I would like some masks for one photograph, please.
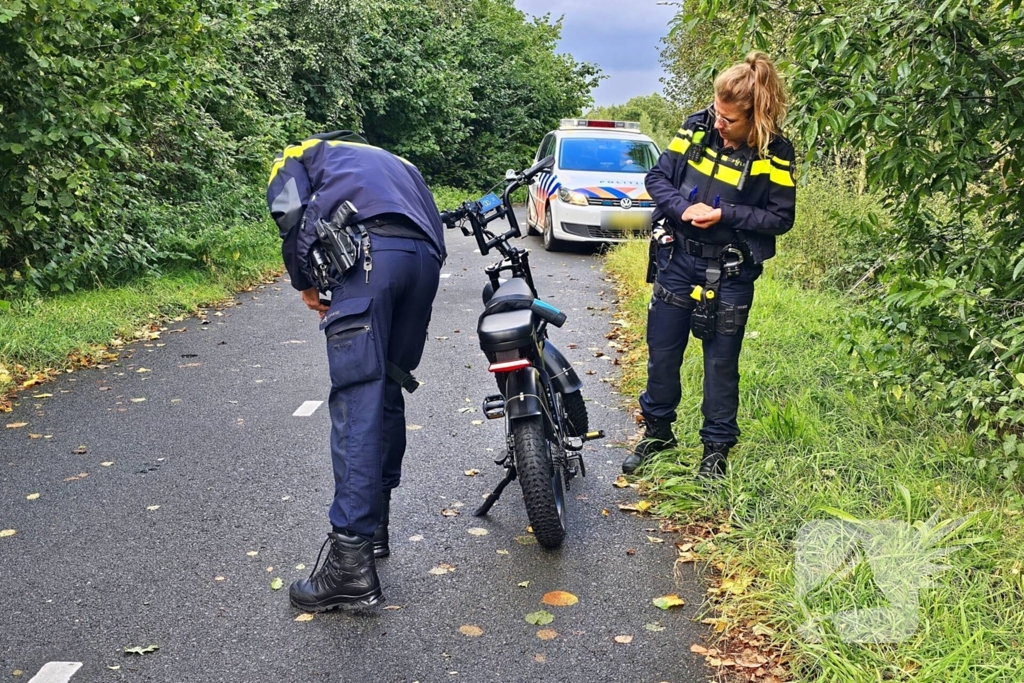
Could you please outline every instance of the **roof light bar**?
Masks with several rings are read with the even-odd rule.
[[[580,119],[562,119],[560,125],[560,129],[574,129],[601,128],[625,130],[635,131],[639,132],[640,127],[639,122],[602,120]]]

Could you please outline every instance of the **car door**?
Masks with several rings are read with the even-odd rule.
[[[539,226],[547,196],[542,190],[543,180],[549,172],[545,171],[538,175],[537,180],[528,187],[528,200],[529,208],[527,214],[528,224]],[[539,147],[534,160],[535,163],[552,153],[554,148],[554,133],[549,133],[544,138]]]

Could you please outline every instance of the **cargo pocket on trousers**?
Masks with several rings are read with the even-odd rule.
[[[382,364],[379,357],[375,332],[373,328],[371,310],[372,298],[357,298],[337,301],[325,317],[330,320],[325,329],[330,376],[333,388],[342,388],[361,383],[380,379],[382,375]]]

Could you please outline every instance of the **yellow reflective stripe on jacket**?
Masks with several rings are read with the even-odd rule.
[[[692,144],[688,138],[692,137],[692,131],[684,129],[680,129],[677,134],[673,139],[668,148],[671,151],[685,155]]]
[[[794,187],[791,171],[787,168],[778,168],[778,164],[787,166],[791,165],[787,161],[774,157],[771,159],[765,159],[756,161],[752,164],[750,176],[763,175],[768,175],[771,182],[786,187]]]
[[[303,155],[305,151],[324,141],[317,138],[313,138],[296,145],[286,147],[284,151],[276,157],[271,169],[268,185],[273,181],[277,174],[284,166],[288,158],[299,158]]]
[[[715,179],[732,186],[738,186],[741,175],[741,171],[724,165],[719,163],[717,169],[715,169],[715,161],[717,158],[714,152],[708,150],[702,160],[699,164],[692,161],[688,162],[695,170],[705,176],[711,176],[713,169]]]

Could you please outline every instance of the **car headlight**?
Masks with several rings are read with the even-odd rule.
[[[559,189],[559,199],[564,202],[579,206],[587,206],[589,202],[587,197],[581,193],[567,189],[564,186]]]

